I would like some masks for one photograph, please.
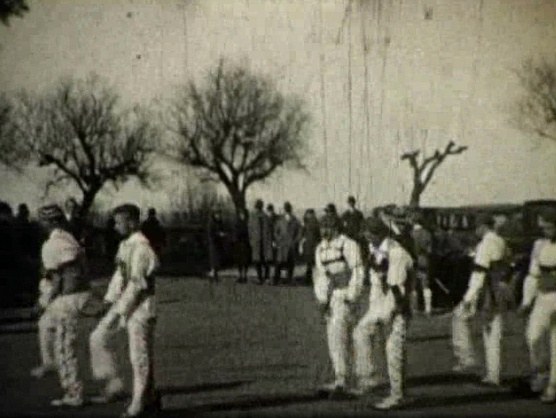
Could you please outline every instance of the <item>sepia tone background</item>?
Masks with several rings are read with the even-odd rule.
[[[23,88],[32,92],[47,89],[64,76],[84,77],[92,71],[108,79],[129,103],[152,104],[164,111],[164,100],[171,99],[177,86],[191,79],[199,80],[223,57],[248,66],[274,80],[281,92],[296,94],[307,102],[311,118],[305,171],[280,171],[264,184],[255,185],[248,193],[249,206],[256,196],[278,203],[286,199],[300,207],[321,207],[328,201],[343,202],[348,193],[358,196],[363,209],[386,203],[407,204],[411,187],[411,174],[408,164],[398,159],[403,152],[418,148],[431,151],[451,141],[470,147],[467,152],[444,163],[423,197],[422,205],[453,205],[504,202],[553,197],[556,183],[556,148],[553,143],[534,138],[516,129],[512,107],[521,90],[515,72],[527,58],[553,58],[556,42],[556,2],[549,0],[415,0],[347,1],[325,0],[133,1],[53,0],[29,2],[30,12],[10,26],[0,26],[0,87],[9,93]],[[196,178],[192,172],[161,159],[157,165],[166,176],[161,187],[152,192],[131,181],[118,192],[105,188],[97,199],[100,207],[131,199],[142,205],[155,205],[162,211],[171,206],[170,195]],[[46,180],[44,172],[34,168],[23,175],[2,171],[2,196],[13,205],[25,201],[33,208],[39,204]]]

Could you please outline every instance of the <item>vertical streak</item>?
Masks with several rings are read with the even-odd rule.
[[[371,176],[372,168],[369,164],[369,159],[363,156],[368,156],[368,151],[370,147],[370,137],[369,92],[368,60],[368,52],[369,48],[367,39],[366,26],[366,8],[363,3],[361,3],[362,7],[361,14],[361,25],[363,49],[364,80],[364,104],[365,126],[365,135],[363,143],[365,147],[364,149],[362,145],[360,154],[363,165],[367,166],[368,168],[365,174]],[[367,197],[366,189],[365,189],[365,204]]]
[[[352,130],[353,120],[352,113],[353,109],[352,102],[352,41],[351,37],[352,33],[352,18],[351,1],[353,0],[349,0],[348,9],[348,40],[348,110],[349,114],[348,121],[349,125],[348,138],[348,148],[349,152],[348,163],[348,184],[349,192],[353,194],[352,187]]]
[[[323,166],[324,170],[325,188],[327,194],[327,198],[331,198],[328,194],[329,186],[329,179],[328,174],[329,170],[328,163],[328,148],[327,125],[326,99],[324,69],[325,63],[325,52],[323,28],[323,1],[321,0],[319,10],[320,36],[320,45],[321,49],[319,57],[320,65],[320,89],[321,103],[322,123],[324,150],[324,161]]]

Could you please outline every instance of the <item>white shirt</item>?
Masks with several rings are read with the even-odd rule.
[[[327,303],[331,290],[336,297],[341,298],[350,302],[355,302],[359,297],[363,290],[364,271],[359,247],[357,243],[344,235],[341,234],[331,240],[322,240],[316,248],[315,259],[314,290],[317,300],[321,303]],[[331,289],[332,281],[329,275],[341,275],[346,274],[350,276],[347,288]]]
[[[522,306],[527,306],[532,303],[537,294],[537,279],[540,274],[540,265],[545,266],[556,266],[556,243],[546,239],[539,239],[535,241],[531,254],[531,257],[528,276],[526,278],[523,285],[523,293]]]
[[[388,286],[398,286],[403,296],[405,293],[405,285],[409,275],[409,272],[413,266],[413,261],[411,255],[396,241],[390,238],[385,238],[378,248],[371,244],[369,246],[370,253],[375,255],[376,262],[380,264],[384,260],[388,260],[388,267],[387,272],[379,272],[370,267],[370,279],[371,287],[369,308],[377,318],[384,319],[389,319],[396,308],[396,302],[393,293],[388,289],[383,289],[383,285],[384,275]]]
[[[505,241],[499,235],[492,231],[488,231],[483,237],[477,247],[474,258],[474,264],[489,270],[491,263],[504,259],[507,249]],[[473,271],[469,282],[468,289],[464,297],[463,302],[476,303],[478,299],[479,293],[483,286],[485,281],[485,272]]]
[[[65,264],[78,258],[83,250],[72,234],[62,229],[56,228],[50,234],[48,240],[42,245],[41,256],[43,265],[46,270],[55,270]]]
[[[138,300],[148,288],[147,280],[153,280],[153,276],[159,265],[159,261],[147,238],[140,232],[135,232],[128,238],[121,242],[116,257],[116,270],[112,278],[105,296],[105,301],[117,304],[117,312],[126,317],[131,315],[149,317],[154,317],[156,313],[154,297],[150,296],[144,297],[141,303],[136,307]]]

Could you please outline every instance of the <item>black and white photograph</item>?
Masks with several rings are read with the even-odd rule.
[[[78,417],[451,416],[555,417],[556,411],[556,0],[0,0],[0,417]]]

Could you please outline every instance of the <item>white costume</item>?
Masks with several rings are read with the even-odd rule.
[[[373,346],[378,332],[384,332],[386,344],[386,353],[388,372],[390,383],[390,396],[387,403],[395,404],[403,398],[403,386],[405,363],[405,342],[408,318],[406,314],[398,308],[392,287],[397,287],[402,297],[407,298],[409,274],[413,266],[413,261],[409,253],[396,241],[390,238],[385,238],[378,248],[370,244],[370,278],[371,286],[369,308],[354,330],[356,369],[358,381],[358,388],[362,390],[371,389],[377,385]]]
[[[487,383],[500,384],[500,361],[501,343],[503,328],[503,313],[505,309],[502,291],[503,282],[497,280],[497,275],[507,258],[508,250],[504,239],[493,231],[487,231],[477,247],[474,259],[474,268],[463,300],[454,311],[452,323],[452,342],[457,363],[455,370],[462,370],[476,366],[474,347],[471,335],[471,321],[479,308],[485,315],[482,322],[482,330],[485,353],[486,375],[483,381]],[[465,308],[465,304],[469,305],[470,309]]]
[[[90,296],[89,285],[85,276],[84,251],[71,234],[61,229],[54,229],[42,248],[42,265],[52,280],[54,299],[48,307],[49,312],[53,315],[56,327],[55,346],[56,363],[64,396],[61,400],[53,401],[53,405],[70,405],[77,406],[83,403],[83,385],[79,375],[76,352],[77,332],[78,321],[80,312]]]
[[[327,335],[329,352],[335,374],[334,388],[345,389],[351,376],[351,336],[354,319],[353,304],[357,303],[363,291],[364,271],[361,258],[360,249],[357,243],[343,235],[339,235],[331,240],[322,240],[316,249],[314,279],[314,291],[319,304],[328,305],[329,309],[326,319],[327,325]]]
[[[532,386],[534,390],[542,389],[549,371],[549,378],[545,396],[556,398],[556,242],[545,239],[540,239],[535,242],[532,252],[529,273],[524,282],[524,288],[522,306],[527,307],[534,306],[529,318],[526,335],[530,353],[530,360],[533,373]],[[548,337],[550,349],[550,358],[546,359],[546,337]]]
[[[42,377],[46,372],[56,369],[55,352],[54,348],[55,342],[56,324],[53,312],[50,307],[53,296],[54,287],[51,280],[44,278],[39,281],[39,292],[38,305],[42,310],[38,323],[38,337],[41,361],[41,365],[32,370],[31,374],[36,377]]]
[[[153,348],[155,313],[154,282],[154,274],[158,266],[158,259],[147,238],[140,232],[135,232],[127,239],[121,242],[116,257],[116,270],[112,278],[104,299],[112,305],[91,335],[90,342],[92,371],[95,378],[108,380],[107,392],[122,390],[122,380],[118,371],[114,351],[108,346],[115,334],[124,324],[120,323],[122,317],[128,332],[130,357],[133,374],[133,393],[132,400],[127,412],[131,415],[139,413],[154,396],[153,361]]]

